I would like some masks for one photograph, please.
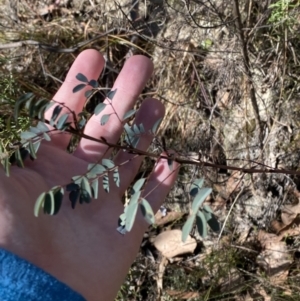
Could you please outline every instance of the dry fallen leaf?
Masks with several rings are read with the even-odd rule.
[[[290,225],[294,221],[298,214],[300,214],[300,203],[293,205],[285,205],[282,209],[281,217],[282,221],[285,225]]]
[[[274,234],[271,234],[261,230],[258,234],[258,240],[260,241],[261,245],[264,249],[262,253],[257,257],[257,262],[259,266],[261,266],[270,277],[270,281],[274,284],[279,284],[285,281],[288,275],[289,271],[290,264],[293,262],[288,252],[285,242],[280,241],[282,237]]]
[[[164,256],[168,258],[171,258],[181,254],[189,253],[193,253],[197,245],[196,240],[188,236],[187,240],[183,243],[181,239],[182,237],[182,231],[180,230],[169,230],[171,231],[166,231],[161,233],[154,239],[153,243],[157,250],[159,250],[162,254]]]

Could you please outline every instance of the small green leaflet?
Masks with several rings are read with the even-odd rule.
[[[146,221],[151,225],[155,223],[155,219],[154,214],[152,208],[146,199],[142,198],[140,203],[141,209],[142,214]]]
[[[11,176],[10,175],[10,164],[8,156],[7,158],[6,158],[2,161],[0,162],[2,163],[7,177]]]
[[[76,79],[82,82],[87,83],[89,82],[87,78],[84,74],[80,73],[79,72],[76,76]]]
[[[89,81],[88,84],[94,88],[95,89],[99,86],[98,82],[95,80],[93,79]]]
[[[113,90],[111,90],[107,93],[106,97],[111,100],[113,100],[114,97],[117,91],[117,89]]]
[[[161,118],[157,120],[152,127],[151,131],[153,134],[157,134],[156,133],[162,121],[162,118]]]
[[[206,198],[212,191],[212,189],[210,188],[201,188],[198,193],[195,197],[192,203],[192,212],[195,213],[198,211],[203,202]]]
[[[22,108],[23,107],[25,102],[32,100],[34,98],[34,94],[30,92],[23,95],[16,101],[14,108],[14,118],[17,125],[18,125],[18,121],[19,113]]]
[[[54,200],[54,196],[53,191],[50,190],[47,194],[46,192],[45,199],[43,209],[44,209],[44,213],[51,215],[53,215],[55,210]]]
[[[95,179],[92,183],[91,185],[93,198],[96,199],[98,198],[98,179]]]
[[[124,114],[126,115],[124,115],[122,120],[124,121],[129,118],[133,116],[136,112],[136,110],[129,110],[129,111]]]
[[[127,210],[125,212],[126,215],[125,228],[127,232],[130,232],[131,228],[132,229],[135,219],[137,211],[139,204],[138,202],[131,203],[130,201],[130,203],[127,207]]]
[[[171,170],[169,171],[173,171],[173,166],[174,160],[170,159],[167,159],[169,169]]]
[[[108,121],[111,115],[110,114],[106,114],[102,116],[100,122],[100,123],[102,126],[106,124]]]
[[[94,178],[96,176],[104,174],[106,172],[106,168],[102,165],[100,164],[96,164],[92,163],[88,165],[88,171],[89,169],[88,177],[90,178]]]
[[[90,199],[92,194],[91,191],[91,187],[87,178],[86,177],[82,177],[81,186],[81,190],[83,191],[87,191],[85,192],[89,195]]]
[[[93,90],[87,90],[85,93],[85,97],[88,98],[90,98],[93,94]]]
[[[67,184],[66,187],[66,191],[71,191],[78,190],[79,189],[79,185],[72,182],[72,183]]]
[[[56,124],[56,128],[60,130],[62,129],[65,124],[65,123],[67,120],[69,116],[69,114],[67,113],[65,114],[64,114],[61,116],[60,117],[57,122]]]
[[[37,158],[36,153],[36,151],[32,141],[29,141],[29,148],[30,154],[34,160],[35,159]]]
[[[211,208],[209,208],[211,207],[207,205],[203,205],[203,209],[202,211],[205,217],[206,221],[210,220],[212,217],[213,212]]]
[[[105,167],[110,169],[114,167],[115,165],[113,161],[108,159],[102,159],[102,165],[106,166]]]
[[[72,179],[76,185],[77,184],[80,185],[82,180],[82,176],[80,175],[78,176],[73,176]]]
[[[58,213],[61,207],[63,199],[64,193],[64,189],[61,187],[57,186],[52,188],[54,195],[54,215]]]
[[[94,111],[94,114],[97,115],[99,114],[105,109],[107,105],[104,103],[100,103],[95,107]]]
[[[74,93],[78,92],[86,87],[86,84],[79,84],[75,86],[72,91]]]
[[[34,206],[34,216],[38,217],[40,211],[44,204],[46,194],[44,191],[37,199]]]
[[[185,242],[189,235],[193,227],[194,221],[196,216],[197,215],[193,214],[192,215],[191,214],[185,223],[182,229],[182,242]]]
[[[142,178],[140,179],[134,184],[132,189],[134,194],[140,191],[146,180],[146,178]]]
[[[28,140],[35,138],[37,135],[37,134],[31,132],[25,131],[23,132],[22,132],[20,136],[21,136],[21,139]]]
[[[205,238],[207,235],[207,229],[206,220],[204,215],[203,212],[199,211],[198,210],[196,217],[196,223],[198,232],[201,237]]]
[[[121,186],[120,185],[120,174],[119,176],[118,168],[116,168],[113,173],[113,179],[117,187]]]
[[[47,141],[51,141],[51,139],[49,135],[45,132],[43,134],[43,138]]]
[[[81,191],[80,189],[80,194],[79,203],[82,204],[85,202],[86,203],[90,203],[91,201],[91,196],[87,191],[82,189]]]
[[[69,201],[70,199],[72,209],[75,209],[76,204],[78,200],[80,194],[80,190],[79,189],[77,190],[72,190],[69,195]]]
[[[190,195],[194,197],[195,196],[196,196],[199,190],[203,186],[204,180],[203,178],[199,179],[196,179],[192,184],[190,190]]]
[[[138,203],[140,196],[141,192],[139,191],[136,193],[132,194],[130,201],[130,204],[134,203]]]
[[[103,180],[103,188],[108,194],[109,190],[109,179],[107,175],[104,175]]]
[[[58,105],[54,108],[51,119],[52,122],[56,122],[54,121],[56,120],[58,116],[61,112],[63,108],[62,106]]]

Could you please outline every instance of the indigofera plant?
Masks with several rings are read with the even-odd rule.
[[[124,137],[120,144],[115,145],[111,144],[104,138],[97,139],[84,135],[83,131],[87,121],[82,112],[77,115],[63,104],[43,99],[35,100],[35,96],[31,93],[25,94],[16,101],[14,112],[14,118],[17,123],[21,109],[27,109],[28,115],[33,121],[29,129],[21,133],[19,141],[9,155],[0,147],[0,161],[8,177],[11,164],[15,164],[19,167],[24,168],[24,161],[28,157],[32,160],[37,159],[37,153],[42,140],[51,141],[51,134],[58,132],[66,132],[88,139],[92,139],[105,144],[111,148],[121,149],[137,156],[148,154],[137,149],[141,136],[146,134],[154,137],[162,120],[157,120],[151,129],[146,131],[143,124],[135,124],[131,125],[128,121],[137,113],[133,108],[120,117],[114,109],[113,99],[118,90],[111,90],[106,95],[106,103],[99,103],[94,110],[94,114],[99,117],[99,123],[102,127],[108,122],[111,116],[115,115],[124,128]],[[119,188],[121,180],[118,167],[112,160],[102,159],[95,163],[88,164],[86,173],[82,175],[75,175],[70,179],[70,183],[62,185],[60,183],[38,196],[33,209],[34,214],[37,218],[42,210],[44,214],[53,215],[58,214],[64,198],[65,193],[67,193],[73,209],[79,204],[90,203],[93,199],[98,200],[99,182],[106,194],[113,190],[114,185]],[[199,234],[204,238],[207,234],[207,223],[213,231],[219,231],[219,224],[209,205],[203,205],[205,198],[212,192],[212,188],[203,188],[204,179],[195,179],[191,185],[189,194],[192,199],[191,212],[182,229],[182,241],[186,240],[193,227],[195,220]],[[120,215],[118,231],[124,234],[132,229],[138,209],[149,224],[155,224],[155,216],[151,206],[142,191],[148,178],[140,178],[133,185],[129,194],[131,199],[124,204],[124,212]],[[98,83],[95,79],[89,80],[84,74],[79,73],[75,76],[80,83],[73,88],[73,93],[78,93],[89,85],[91,89],[85,91],[85,98],[89,98],[100,88]],[[174,154],[168,154],[169,171],[173,171]],[[51,106],[54,106],[50,120],[45,120],[44,114]],[[109,114],[101,114],[107,106],[111,106],[113,112]],[[67,109],[67,113],[62,113],[63,108]],[[127,160],[120,165],[124,165],[131,160]]]

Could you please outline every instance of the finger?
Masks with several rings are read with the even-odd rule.
[[[153,69],[153,64],[149,59],[140,55],[131,57],[127,60],[120,73],[112,89],[113,90],[118,89],[110,105],[108,99],[105,100],[106,108],[98,115],[93,115],[86,125],[84,133],[89,136],[96,138],[104,137],[108,142],[113,144],[117,142],[123,130],[123,125],[120,121],[126,112],[132,108],[150,76],[151,76]],[[103,144],[86,139],[81,139],[78,147],[74,155],[90,162],[95,162],[105,154],[107,158],[111,152],[107,152],[107,146]],[[102,126],[100,124],[101,115],[102,116],[106,114],[112,114],[106,124]]]
[[[141,135],[137,148],[143,151],[146,151],[153,139],[153,134],[149,133],[153,126],[158,120],[163,118],[165,113],[165,109],[163,104],[159,101],[155,99],[146,99],[142,104],[138,112],[134,123],[137,125],[143,124],[146,133]],[[134,179],[138,171],[144,156],[134,154],[130,154],[121,150],[118,153],[114,161],[116,166],[120,166],[119,168],[120,180],[120,195],[122,195]]]
[[[63,108],[61,114],[70,113],[70,110],[74,112],[75,116],[82,111],[86,98],[84,95],[85,91],[90,90],[92,86],[87,86],[83,89],[73,94],[73,88],[79,84],[83,83],[76,79],[76,75],[80,73],[84,74],[88,79],[88,80],[95,79],[97,80],[103,68],[104,64],[104,58],[98,51],[91,49],[88,50],[86,50],[79,54],[69,71],[65,80],[63,84],[53,98],[56,102],[63,103],[66,107]],[[54,132],[51,139],[55,146],[64,149],[68,146],[70,139],[70,135],[65,133],[58,134]],[[54,109],[56,105],[53,105],[50,109],[46,111],[45,116],[46,120],[50,120]],[[71,113],[68,119],[69,123],[73,121],[73,117]]]

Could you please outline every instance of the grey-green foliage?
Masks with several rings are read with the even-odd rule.
[[[8,176],[11,163],[24,168],[24,161],[28,156],[32,160],[36,159],[38,150],[42,140],[51,141],[50,131],[68,131],[81,133],[87,121],[82,111],[77,115],[62,104],[43,99],[35,100],[33,93],[27,93],[16,102],[14,113],[14,119],[18,120],[19,113],[25,107],[28,111],[29,117],[39,121],[20,134],[21,140],[12,155],[8,158],[0,144],[0,161]],[[94,199],[98,199],[100,189],[108,194],[114,187],[119,187],[121,182],[118,166],[112,161],[108,159],[103,159],[95,163],[88,164],[86,173],[82,175],[74,175],[69,183],[64,187],[60,185],[55,186],[38,196],[34,206],[34,215],[38,216],[42,210],[44,214],[54,215],[58,213],[61,207],[65,192],[69,193],[69,200],[73,209],[79,204],[88,204]],[[193,199],[191,213],[183,227],[182,241],[185,241],[193,227],[195,220],[199,234],[204,237],[207,235],[207,223],[215,231],[219,231],[219,225],[209,205],[203,205],[204,200],[211,192],[211,188],[202,188],[204,179],[197,179],[191,184],[190,195]],[[132,230],[138,211],[150,225],[155,223],[154,213],[150,204],[143,195],[143,191],[147,178],[141,178],[135,182],[131,190],[129,202],[124,207],[124,211],[120,216],[118,230],[124,234]],[[131,148],[136,148],[143,134],[155,135],[162,120],[158,119],[147,133],[142,123],[130,125],[129,120],[136,114],[136,110],[130,109],[121,119],[117,116],[124,128],[124,142]],[[107,92],[108,103],[99,103],[95,108],[94,113],[97,117],[101,112],[100,124],[105,125],[112,115],[116,113],[113,107],[113,99],[116,94],[117,90]],[[86,90],[84,95],[88,98],[98,86],[98,81],[90,80],[84,75],[80,73],[75,78],[82,83],[74,86],[73,93],[76,93],[91,85],[92,90]],[[45,120],[45,111],[54,105],[50,120]],[[174,157],[169,157],[168,162],[169,168],[173,172]],[[113,113],[105,114],[105,108],[112,105]],[[102,137],[103,142],[107,141]],[[52,129],[48,125],[52,126]]]
[[[196,179],[192,184],[190,190],[190,195],[193,199],[191,209],[191,213],[189,216],[182,229],[182,241],[185,242],[192,229],[194,225],[196,219],[196,224],[199,235],[205,238],[207,235],[207,223],[213,231],[218,232],[220,228],[219,224],[210,206],[206,205],[202,205],[207,196],[212,192],[212,188],[202,188],[205,179]]]

